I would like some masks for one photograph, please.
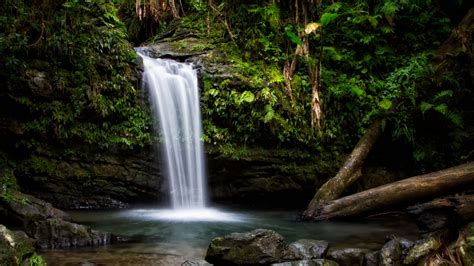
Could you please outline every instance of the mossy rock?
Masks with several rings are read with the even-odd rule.
[[[98,246],[110,243],[112,236],[109,234],[93,230],[89,227],[69,222],[55,218],[50,218],[37,223],[32,231],[33,236],[38,240],[37,245],[42,248],[63,248],[70,247],[93,246]]]
[[[430,254],[434,253],[436,251],[441,247],[441,243],[437,237],[431,236],[426,238],[416,241],[413,245],[409,250],[407,255],[406,256],[403,261],[403,264],[410,265],[412,265],[418,263],[424,259],[424,258]]]
[[[20,265],[31,256],[32,256],[35,250],[34,247],[35,241],[27,236],[24,232],[20,231],[11,231],[7,229],[4,225],[0,225],[0,262],[4,265]]]
[[[246,265],[267,264],[290,260],[298,259],[297,255],[288,246],[281,235],[274,231],[265,229],[257,229],[250,232],[242,233],[234,233],[221,237],[214,238],[209,245],[206,256],[206,260],[212,264],[221,265]]]

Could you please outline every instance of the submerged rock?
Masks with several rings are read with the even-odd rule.
[[[435,237],[430,237],[416,241],[413,245],[408,251],[407,255],[403,261],[404,264],[413,264],[418,262],[426,256],[439,249],[441,245],[440,241]]]
[[[311,260],[302,260],[286,262],[281,263],[271,264],[273,266],[338,266],[339,264],[334,261],[325,259],[315,259]]]
[[[362,265],[364,264],[364,260],[365,254],[369,252],[368,251],[364,249],[354,248],[346,248],[342,249],[339,249],[331,250],[326,257],[326,258],[330,260],[334,260],[336,262],[341,265],[345,265],[349,266],[356,265]]]
[[[298,257],[291,251],[281,235],[274,231],[265,229],[257,229],[250,232],[242,233],[234,233],[221,237],[214,238],[209,245],[205,260],[213,264],[220,265],[262,264],[267,264],[279,262],[287,260],[294,260]]]
[[[0,224],[0,263],[3,265],[20,265],[30,257],[34,252],[34,245],[35,241],[27,236],[24,232],[20,231],[12,231],[8,230],[5,226]]]
[[[307,260],[316,259],[321,258],[325,256],[327,252],[329,247],[329,243],[325,241],[305,239],[302,239],[297,241],[290,244],[289,248],[294,251],[297,257]]]

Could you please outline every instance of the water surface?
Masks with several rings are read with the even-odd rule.
[[[215,220],[207,219],[183,218],[182,214],[175,214],[172,210],[160,209],[138,209],[107,211],[75,211],[70,213],[75,222],[86,224],[91,226],[95,229],[106,231],[134,239],[136,243],[119,244],[103,247],[56,250],[42,252],[49,265],[179,265],[186,260],[203,259],[208,245],[212,238],[235,232],[243,232],[261,228],[273,229],[283,235],[288,243],[300,239],[317,239],[329,241],[332,247],[357,247],[374,249],[379,247],[385,242],[386,236],[394,234],[400,236],[415,239],[418,233],[416,226],[407,219],[400,216],[388,216],[353,222],[332,222],[310,223],[296,222],[299,211],[275,210],[244,210],[220,208],[212,210],[209,215],[214,216]]]

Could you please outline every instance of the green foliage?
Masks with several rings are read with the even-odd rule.
[[[47,264],[43,258],[43,257],[35,253],[29,258],[29,265],[32,266],[43,266],[47,265]]]
[[[239,143],[266,142],[279,145],[292,145],[330,152],[349,151],[375,118],[386,117],[386,130],[393,135],[394,141],[402,141],[413,148],[413,156],[419,162],[434,165],[442,162],[449,164],[461,159],[459,149],[446,147],[459,147],[465,136],[462,132],[463,123],[462,114],[456,107],[463,92],[455,74],[443,82],[437,81],[430,69],[430,59],[434,50],[445,40],[450,29],[450,22],[443,11],[430,1],[388,1],[351,1],[323,2],[321,6],[309,11],[314,21],[306,25],[295,24],[287,10],[294,2],[278,4],[274,1],[265,1],[247,5],[217,1],[217,5],[227,18],[234,34],[236,47],[229,45],[229,58],[245,82],[241,86],[229,81],[216,85],[209,81],[205,82],[204,97],[205,139],[212,143]],[[311,89],[308,68],[320,63],[322,67],[321,77],[322,83],[320,94],[324,118],[322,130],[318,133],[313,130],[308,122],[310,117]],[[273,75],[269,69],[282,73],[284,62],[292,59],[297,45],[303,45],[303,38],[309,38],[310,54],[308,58],[299,58],[291,82],[295,101],[290,101],[284,87],[283,75]],[[431,140],[424,128],[434,116],[438,122],[432,131],[440,132]],[[226,31],[221,21],[215,20],[210,29]],[[437,148],[440,155],[450,151],[453,156],[431,156]],[[278,76],[278,82],[271,82],[273,76]],[[449,144],[441,146],[443,137]],[[303,29],[309,33],[304,37]],[[215,33],[210,33],[214,36],[223,36]]]
[[[115,145],[130,147],[141,146],[152,140],[148,129],[150,123],[149,116],[140,104],[140,96],[136,90],[138,86],[138,58],[126,40],[127,36],[124,26],[118,17],[116,7],[108,1],[102,0],[86,1],[72,0],[61,2],[44,3],[44,5],[30,5],[25,1],[8,1],[1,5],[1,12],[6,23],[2,23],[1,31],[6,33],[0,37],[0,52],[5,59],[2,63],[2,79],[6,81],[6,86],[2,88],[1,94],[11,98],[20,110],[17,119],[24,123],[25,137],[18,145],[30,148],[46,142],[68,146],[82,144],[92,144],[100,148],[108,148]]]
[[[333,21],[338,17],[338,14],[336,13],[325,13],[323,14],[322,15],[320,21],[321,26],[326,26]]]

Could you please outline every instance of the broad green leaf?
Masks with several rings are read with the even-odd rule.
[[[444,104],[440,104],[433,108],[435,109],[435,110],[444,115],[448,114],[448,107],[447,105],[443,103]]]
[[[338,14],[334,13],[324,13],[321,17],[320,22],[321,26],[325,26],[332,22],[334,20],[338,17]]]
[[[426,102],[422,102],[420,105],[420,109],[422,113],[424,113],[432,108],[434,106],[431,104]]]
[[[209,89],[208,92],[209,95],[216,96],[219,94],[219,90],[215,89]]]
[[[351,86],[350,88],[353,93],[359,96],[363,96],[361,95],[365,94],[365,91],[362,89],[356,86]]]
[[[264,117],[263,121],[265,122],[263,123],[267,123],[273,119],[274,115],[274,111],[272,110],[270,111],[268,111]]]
[[[369,22],[373,28],[376,28],[378,24],[378,21],[376,17],[372,16],[368,16],[368,18],[367,18]]]
[[[245,91],[241,94],[240,98],[240,102],[246,102],[250,103],[254,101],[255,97],[253,93],[249,91]]]
[[[295,34],[292,32],[288,30],[287,29],[286,33],[288,37],[289,37],[292,42],[298,45],[303,45],[303,43],[299,37]]]
[[[387,110],[391,108],[392,106],[392,102],[388,99],[384,99],[378,103],[379,107],[383,108],[381,109]]]
[[[338,61],[342,60],[342,55],[333,47],[324,47],[323,49],[324,53],[331,57],[332,60]]]

